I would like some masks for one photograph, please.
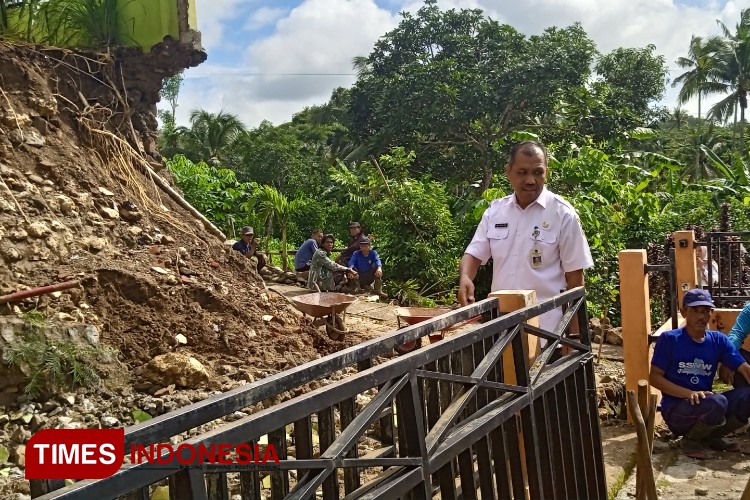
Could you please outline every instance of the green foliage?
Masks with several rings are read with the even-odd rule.
[[[257,186],[253,184],[238,182],[232,170],[214,167],[202,162],[194,163],[181,155],[177,155],[167,162],[167,167],[189,203],[202,213],[228,235],[232,236],[236,235],[242,226],[252,224],[258,219],[241,207],[249,201]]]
[[[26,393],[32,396],[36,396],[42,392],[58,392],[62,390],[74,389],[78,387],[97,387],[100,382],[100,375],[93,363],[99,359],[107,359],[112,356],[113,352],[110,348],[102,347],[93,347],[66,341],[48,340],[35,333],[28,333],[21,345],[9,347],[4,353],[4,361],[10,366],[18,369],[27,376]]]
[[[12,3],[2,2],[2,17],[0,24],[0,35],[10,38],[28,42],[64,47],[82,47],[95,48],[120,46],[130,39],[126,23],[116,0],[22,0]],[[136,2],[140,4],[139,0],[133,0],[129,3]]]
[[[140,409],[134,409],[131,413],[133,418],[136,423],[140,423],[144,422],[153,418],[150,414]]]

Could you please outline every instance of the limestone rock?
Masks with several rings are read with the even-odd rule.
[[[121,217],[120,216],[119,211],[114,209],[106,207],[101,207],[100,210],[104,218],[108,219],[117,220]]]
[[[90,251],[97,252],[103,250],[107,245],[107,239],[90,236],[85,238],[81,242],[83,247]]]
[[[173,384],[177,386],[194,389],[198,389],[209,381],[209,374],[206,368],[196,359],[179,353],[167,353],[156,357],[149,362],[145,367],[143,375],[146,379],[161,386]]]
[[[27,231],[26,231],[21,228],[16,228],[8,232],[8,238],[14,241],[22,241],[26,239],[27,239],[28,235]]]
[[[613,328],[606,331],[606,342],[613,345],[623,345],[623,340],[621,330],[621,328]]]
[[[37,221],[30,224],[28,232],[33,237],[42,238],[50,234],[50,228],[45,222]]]

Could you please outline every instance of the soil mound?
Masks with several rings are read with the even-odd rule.
[[[154,171],[169,184],[169,173],[163,170],[156,147],[155,109],[162,78],[204,61],[205,53],[166,42],[145,55],[128,49],[101,54],[0,43],[0,186],[0,294],[72,280],[80,280],[80,286],[64,292],[34,298],[13,306],[0,305],[2,315],[37,308],[49,319],[93,324],[101,331],[101,340],[119,349],[121,360],[135,370],[158,355],[177,350],[203,361],[255,367],[260,371],[280,370],[343,347],[302,322],[281,297],[269,292],[249,261],[236,252],[155,184]]]

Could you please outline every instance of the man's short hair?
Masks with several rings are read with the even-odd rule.
[[[542,142],[538,141],[527,140],[515,144],[511,149],[508,161],[508,165],[512,165],[518,153],[524,154],[525,156],[532,157],[537,155],[537,149],[543,153],[546,166],[548,163],[548,154],[546,146]]]
[[[328,240],[330,239],[332,243],[335,243],[336,240],[334,235],[332,234],[327,234],[325,235],[324,235],[323,239],[321,242],[321,244],[323,244]]]
[[[314,229],[311,234],[313,235],[316,234],[322,234],[323,232],[323,230],[319,228],[315,229]]]

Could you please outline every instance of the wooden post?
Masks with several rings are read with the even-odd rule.
[[[639,477],[637,480],[637,487],[640,482],[642,486],[636,490],[636,500],[658,500],[653,468],[649,446],[648,432],[646,422],[640,409],[635,391],[627,391],[628,406],[635,425],[637,434],[637,473]]]
[[[695,254],[695,249],[693,243],[695,238],[694,231],[678,231],[674,233],[675,255],[675,268],[677,288],[677,300],[678,308],[680,307],[684,293],[691,289],[696,288],[697,282],[697,268]]]
[[[537,303],[536,294],[535,290],[500,290],[489,294],[489,297],[497,298],[499,303],[498,309],[501,313],[506,314],[532,305]],[[516,384],[516,381],[512,349],[506,349],[503,354],[504,382],[511,384]],[[540,338],[534,335],[527,335],[527,340],[523,345],[527,349],[527,354],[529,361],[529,366],[533,363],[541,351]],[[539,317],[529,319],[526,323],[532,326],[539,327]]]
[[[638,391],[638,380],[648,380],[649,372],[649,351],[648,336],[651,332],[651,325],[648,278],[644,268],[647,262],[646,250],[625,250],[618,253],[620,285],[620,293],[622,328],[626,383],[626,391]],[[631,412],[628,412],[628,421],[632,423]]]

